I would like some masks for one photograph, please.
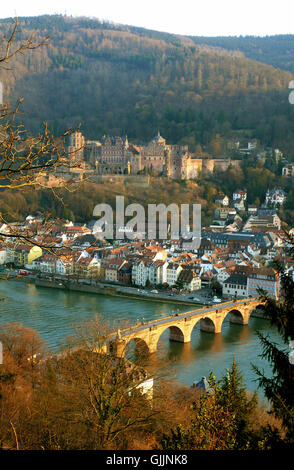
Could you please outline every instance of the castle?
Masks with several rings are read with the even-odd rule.
[[[74,166],[78,162],[86,169],[92,169],[97,175],[114,174],[128,174],[134,175],[148,173],[155,173],[159,175],[177,179],[196,179],[201,172],[206,173],[210,173],[214,171],[225,171],[230,165],[239,166],[240,162],[227,159],[200,158],[190,153],[187,145],[168,145],[163,137],[159,133],[145,146],[134,145],[129,142],[127,136],[123,137],[115,136],[116,137],[105,136],[99,141],[87,141],[80,132],[75,132],[70,137],[70,144],[68,148],[70,166]]]

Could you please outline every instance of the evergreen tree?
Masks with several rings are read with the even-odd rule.
[[[265,301],[264,314],[270,320],[270,324],[276,327],[286,347],[282,348],[265,336],[259,332],[258,335],[263,347],[262,357],[266,359],[270,363],[272,370],[272,377],[267,377],[264,372],[260,370],[255,366],[253,367],[258,376],[259,386],[263,388],[265,394],[271,405],[271,410],[277,418],[281,419],[285,432],[285,444],[290,445],[294,445],[294,364],[290,364],[289,349],[290,341],[294,341],[294,284],[293,277],[287,273],[284,266],[279,262],[275,262],[274,264],[280,277],[281,287],[281,297],[279,301],[269,297],[265,292],[260,291],[260,298]],[[294,237],[288,236],[290,244],[289,255],[293,257],[294,251]]]
[[[254,418],[257,407],[257,393],[249,397],[243,384],[243,378],[234,360],[232,366],[218,383],[211,373],[208,381],[212,392],[200,394],[192,405],[193,417],[189,426],[185,428],[180,424],[168,434],[164,434],[161,440],[161,448],[165,450],[169,449],[182,450],[262,450],[271,448],[273,437],[278,440],[274,430],[264,426],[255,431]]]
[[[236,428],[237,436],[235,448],[248,448],[252,439],[252,432],[250,429],[253,414],[257,406],[257,395],[255,392],[252,397],[248,397],[248,394],[243,384],[243,378],[237,366],[234,357],[231,369],[228,370],[226,375],[220,380],[220,388],[218,389],[217,398],[218,403],[235,416]]]

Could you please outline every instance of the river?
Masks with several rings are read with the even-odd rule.
[[[174,313],[191,310],[191,306],[139,300],[55,289],[40,287],[22,282],[10,280],[1,280],[0,285],[0,297],[5,299],[0,305],[0,323],[19,322],[38,331],[43,339],[47,341],[50,347],[57,350],[65,335],[73,333],[75,325],[93,317],[98,313],[103,319],[113,322],[135,322],[137,319],[147,321]],[[275,329],[270,327],[267,320],[252,317],[246,326],[231,324],[228,319],[224,321],[221,334],[216,335],[199,331],[199,326],[194,329],[191,343],[184,343],[168,342],[168,330],[163,334],[159,342],[159,352],[150,361],[151,366],[166,371],[181,384],[191,385],[196,380],[200,380],[202,376],[208,376],[211,370],[218,380],[231,365],[234,356],[243,375],[245,384],[248,390],[252,392],[257,389],[256,376],[252,368],[251,363],[264,369],[267,374],[271,374],[267,361],[260,358],[261,348],[256,332],[258,330],[268,333],[275,342],[282,343]]]

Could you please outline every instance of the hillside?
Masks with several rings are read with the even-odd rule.
[[[195,44],[208,45],[208,46],[224,48],[228,51],[238,51],[248,58],[264,63],[272,65],[281,69],[287,70],[294,73],[294,35],[277,35],[275,36],[257,37],[253,36],[229,37],[193,37],[191,38]]]
[[[20,18],[19,39],[35,32],[40,36],[50,36],[50,45],[15,58],[11,71],[0,70],[0,78],[4,85],[5,99],[15,100],[19,95],[24,97],[24,114],[20,117],[28,130],[35,133],[39,130],[42,121],[48,121],[54,133],[58,133],[81,122],[84,134],[91,139],[98,139],[105,133],[120,135],[127,133],[130,139],[139,142],[146,142],[154,135],[158,128],[170,143],[188,143],[192,149],[198,144],[208,146],[217,133],[226,138],[238,135],[258,138],[266,145],[279,147],[294,158],[294,111],[288,102],[288,83],[293,77],[292,73],[246,58],[243,51],[227,50],[218,46],[227,44],[196,44],[196,39],[125,26],[115,25],[85,18],[76,19],[60,16],[42,16],[29,18]],[[0,20],[0,31],[7,34],[12,25],[11,20]]]

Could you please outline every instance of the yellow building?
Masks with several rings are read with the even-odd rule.
[[[27,265],[31,265],[34,260],[42,256],[42,250],[40,247],[36,246],[31,246],[23,244],[19,245],[17,245],[14,249],[13,257],[14,259],[14,264],[18,265],[23,267]]]

